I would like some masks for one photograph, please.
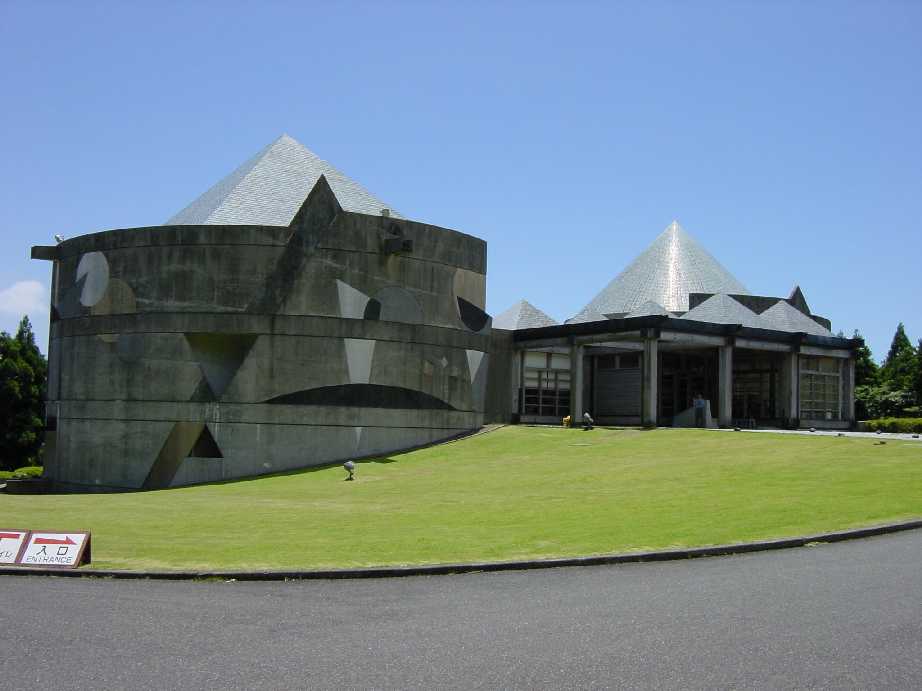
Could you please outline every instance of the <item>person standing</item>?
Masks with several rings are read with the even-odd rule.
[[[696,393],[693,400],[693,405],[695,413],[695,426],[701,428],[705,427],[705,421],[706,401],[702,397],[700,393]]]

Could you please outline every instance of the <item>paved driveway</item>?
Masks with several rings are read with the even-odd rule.
[[[123,688],[614,688],[922,688],[922,530],[895,535],[795,550],[678,562],[383,580],[279,583],[160,582],[0,577],[0,688],[110,689]]]

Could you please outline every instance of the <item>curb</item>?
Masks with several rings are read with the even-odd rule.
[[[415,566],[299,571],[155,571],[76,569],[72,570],[42,568],[0,567],[0,575],[76,577],[89,577],[121,579],[189,580],[212,579],[247,581],[327,580],[406,577],[413,576],[461,574],[466,573],[540,569],[681,560],[803,547],[812,543],[838,542],[922,528],[922,518],[911,521],[800,537],[756,542],[684,549],[539,560],[425,565]]]

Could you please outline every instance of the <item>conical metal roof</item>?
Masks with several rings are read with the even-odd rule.
[[[542,311],[523,299],[517,302],[511,307],[494,318],[492,324],[494,328],[513,330],[519,329],[534,328],[557,325],[559,323]]]
[[[400,217],[389,205],[375,197],[362,186],[349,178],[288,135],[282,135],[167,221],[166,225],[288,225],[321,175],[325,176],[342,208],[347,211],[377,215],[386,207],[394,217]]]
[[[674,220],[653,242],[650,246],[613,280],[569,322],[586,321],[585,314],[623,315],[630,313],[648,301],[656,302],[670,312],[679,313],[689,310],[688,293],[722,293],[749,294],[748,290]]]

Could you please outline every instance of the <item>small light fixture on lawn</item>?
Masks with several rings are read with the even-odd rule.
[[[354,477],[355,471],[355,463],[350,460],[343,464],[344,469],[348,472],[348,477],[345,479],[348,481],[352,481],[356,478]]]

